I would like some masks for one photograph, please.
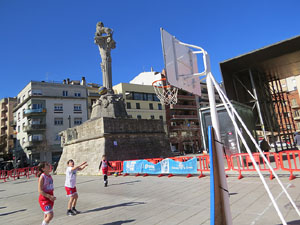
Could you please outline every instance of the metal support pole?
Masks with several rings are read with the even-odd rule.
[[[222,192],[224,203],[224,208],[226,220],[226,225],[231,225],[232,223],[232,218],[230,209],[229,198],[228,186],[227,183],[224,168],[224,163],[223,146],[220,144],[221,140],[220,130],[216,107],[215,98],[215,92],[213,84],[211,79],[212,75],[211,72],[209,72],[206,79],[208,92],[209,102],[210,106],[210,110],[212,125],[215,131],[215,138],[216,136],[217,143],[215,143],[217,152],[218,165],[219,171],[220,181]]]
[[[257,109],[259,116],[261,126],[265,140],[267,140],[265,129],[265,128],[261,112],[260,106],[257,95],[255,84],[253,78],[252,72],[250,68],[249,70],[249,73],[252,87],[256,102]]]

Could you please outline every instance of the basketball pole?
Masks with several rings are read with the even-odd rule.
[[[223,148],[221,144],[221,139],[219,122],[217,114],[215,97],[215,93],[213,84],[211,78],[212,75],[210,71],[206,76],[206,80],[208,93],[210,108],[211,119],[212,123],[212,127],[214,128],[215,134],[215,138],[217,142],[216,144],[215,142],[216,148],[216,153],[218,164],[219,174],[221,186],[221,190],[223,198],[224,206],[224,212],[226,219],[226,225],[232,225],[232,218],[230,209],[229,196],[228,186],[227,184],[226,177],[224,169]],[[208,65],[209,67],[209,61],[208,63],[207,61]]]

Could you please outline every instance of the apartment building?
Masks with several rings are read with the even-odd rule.
[[[166,120],[169,134],[169,138],[171,146],[174,152],[176,150],[182,154],[189,153],[195,153],[200,150],[202,138],[198,112],[199,108],[204,108],[209,106],[208,93],[206,83],[201,83],[201,97],[198,97],[186,91],[182,90],[178,90],[177,104],[166,105]],[[219,96],[216,92],[215,100],[216,98],[216,103],[220,103],[221,101]]]
[[[0,100],[1,121],[0,126],[1,124],[0,141],[0,152],[1,158],[4,158],[5,160],[12,159],[12,150],[14,146],[14,142],[13,140],[15,133],[14,134],[13,123],[13,109],[17,102],[16,98],[4,98]]]
[[[80,124],[87,120],[87,94],[85,82],[75,81],[71,81],[68,79],[60,83],[30,81],[26,86],[17,96],[17,105],[14,110],[14,119],[16,122],[16,145],[14,153],[16,159],[20,159],[24,162],[31,163],[37,161],[47,161],[49,162],[58,161],[62,151],[60,144],[60,139],[59,132],[66,129]]]
[[[129,83],[121,83],[112,87],[116,95],[117,94],[122,95],[125,102],[126,108],[127,114],[128,112],[129,117],[137,119],[160,119],[165,121],[165,111],[164,107],[160,102],[156,95],[152,85],[145,85]]]

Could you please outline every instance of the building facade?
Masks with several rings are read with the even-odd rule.
[[[0,154],[2,158],[6,160],[11,159],[12,159],[12,150],[14,147],[14,142],[13,140],[15,135],[13,127],[14,123],[12,122],[14,121],[13,116],[13,109],[15,106],[17,101],[16,98],[4,98],[0,100],[1,120],[0,146]]]
[[[16,136],[14,154],[16,159],[22,160],[22,162],[32,163],[36,161],[44,161],[53,162],[58,161],[62,151],[60,144],[60,139],[59,132],[66,129],[80,124],[87,120],[87,97],[86,86],[78,81],[72,81],[68,80],[61,83],[38,82],[32,81],[17,95],[17,105],[14,110],[14,119],[16,122]]]
[[[126,83],[120,83],[120,84],[113,86],[113,91],[114,89],[115,94],[121,94],[125,102],[126,110],[130,118],[139,119],[159,119],[164,121],[166,120],[165,113],[165,108],[160,102],[156,95],[152,85],[146,85]]]
[[[196,96],[186,91],[178,90],[177,104],[166,105],[166,119],[168,130],[170,143],[173,151],[178,151],[182,154],[189,153],[197,153],[201,147],[201,143],[203,139],[200,126],[198,110],[209,106],[208,93],[206,83],[201,83],[201,97]],[[216,103],[220,103],[221,101],[217,92],[215,97]]]

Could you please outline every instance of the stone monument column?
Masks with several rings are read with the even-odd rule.
[[[112,70],[111,61],[112,63],[111,56],[111,49],[113,49],[116,47],[116,43],[113,39],[112,34],[113,36],[113,32],[112,29],[105,27],[104,26],[102,22],[98,22],[96,28],[95,38],[94,39],[96,44],[98,45],[100,53],[102,59],[101,66],[103,78],[103,86],[107,88],[108,92],[109,93],[113,93],[112,84]]]
[[[91,119],[101,117],[123,118],[127,118],[127,114],[124,102],[122,97],[118,95],[115,95],[112,87],[112,68],[111,49],[114,49],[116,47],[116,43],[113,39],[113,30],[104,26],[103,22],[98,22],[96,26],[96,31],[94,39],[94,43],[97,44],[100,52],[100,55],[102,59],[101,66],[103,78],[103,86],[107,89],[107,93],[101,96],[97,101],[92,107]]]

